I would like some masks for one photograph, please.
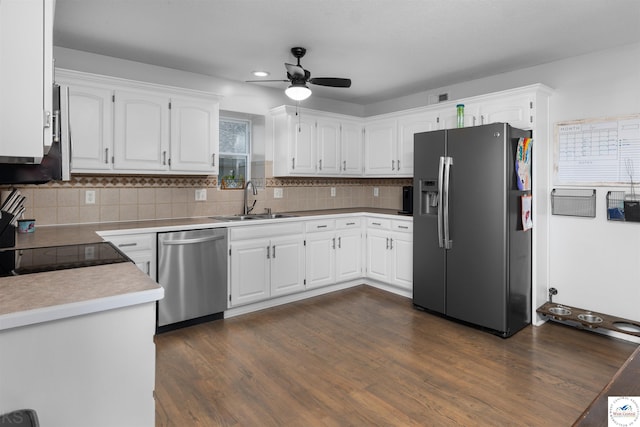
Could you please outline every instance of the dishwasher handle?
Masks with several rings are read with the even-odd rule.
[[[181,245],[194,244],[224,239],[226,237],[223,235],[217,235],[213,236],[210,236],[198,238],[190,239],[182,239],[170,240],[162,241],[162,244],[167,245]]]

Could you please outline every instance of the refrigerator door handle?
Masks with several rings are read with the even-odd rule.
[[[453,241],[450,238],[449,210],[449,198],[450,176],[450,170],[453,163],[453,157],[444,157],[444,193],[443,199],[444,203],[443,210],[443,217],[444,239],[444,249],[451,249]]]
[[[438,178],[438,212],[437,216],[438,238],[438,243],[440,248],[444,248],[443,227],[443,185],[444,173],[443,175],[444,167],[444,157],[440,157],[439,161]]]

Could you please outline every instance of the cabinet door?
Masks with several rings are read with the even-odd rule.
[[[332,175],[334,176],[339,174],[340,150],[340,123],[336,120],[325,118],[319,118],[317,121],[317,133],[318,175]]]
[[[413,257],[413,241],[411,233],[395,233],[390,236],[390,247],[393,260],[393,267],[391,273],[391,279],[390,283],[404,289],[413,290],[413,267],[412,263]]]
[[[348,122],[343,122],[341,125],[341,156],[340,173],[343,175],[348,175],[361,176],[363,172],[362,166],[363,164],[363,134],[362,127],[360,124]]]
[[[362,264],[361,260],[362,246],[361,232],[359,228],[352,230],[341,230],[337,231],[336,268],[336,282],[339,282],[358,278],[362,276]]]
[[[389,231],[373,230],[367,230],[367,277],[369,277],[384,282],[388,282],[390,277],[391,259],[389,249]]]
[[[107,89],[71,84],[69,88],[69,99],[68,103],[69,109],[70,137],[72,148],[72,170],[76,171],[80,169],[103,170],[108,170],[112,169],[113,143],[113,104],[112,99],[113,91]]]
[[[522,129],[531,129],[533,125],[533,101],[531,96],[527,95],[519,95],[517,96],[504,97],[498,100],[485,101],[480,103],[480,120],[481,124],[488,124],[500,122],[508,123],[513,126]]]
[[[149,275],[152,279],[156,280],[156,233],[146,233],[140,234],[134,233],[132,234],[109,235],[101,236],[106,240],[113,244],[133,261],[139,269]]]
[[[412,177],[413,175],[414,149],[414,135],[417,133],[431,131],[437,128],[437,113],[420,113],[401,117],[398,121],[398,153],[397,174]]]
[[[336,238],[334,232],[328,232],[308,233],[306,239],[306,287],[311,288],[329,285],[335,283],[336,275]]]
[[[51,119],[52,65],[52,53],[53,45],[50,32],[53,20],[53,2],[38,0],[2,0],[0,4],[0,157],[26,157],[39,164],[44,154],[44,144],[51,142],[51,128],[42,117],[48,117],[49,123]]]
[[[171,170],[203,172],[211,174],[218,174],[218,127],[218,102],[183,98],[172,98],[170,114],[171,122],[171,139],[170,143],[171,149],[170,164]]]
[[[388,175],[396,173],[397,151],[397,138],[396,119],[369,123],[365,127],[364,139],[365,163],[365,175]]]
[[[168,170],[169,155],[168,151],[169,145],[169,98],[141,92],[115,91],[115,112],[114,169],[137,170],[155,170],[159,171]]]
[[[231,244],[230,278],[231,298],[229,305],[231,307],[239,306],[245,304],[268,299],[270,295],[269,277],[270,273],[270,242],[266,239],[254,240],[235,242]]]
[[[316,148],[315,144],[316,134],[316,118],[302,114],[297,116],[289,116],[289,122],[291,135],[290,138],[289,160],[292,174],[316,174],[315,154]]]
[[[271,265],[271,296],[273,297],[298,292],[304,290],[305,255],[304,246],[304,237],[300,235],[271,238],[271,251],[270,255]],[[252,268],[245,264],[244,269]]]

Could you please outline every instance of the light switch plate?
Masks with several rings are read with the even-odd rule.
[[[198,201],[205,201],[207,200],[207,196],[206,189],[196,189],[195,192],[195,200]]]
[[[273,197],[276,198],[283,198],[283,189],[281,188],[274,188],[273,193]]]

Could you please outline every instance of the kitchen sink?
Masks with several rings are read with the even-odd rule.
[[[296,215],[288,214],[277,213],[271,214],[266,213],[264,214],[234,215],[220,216],[215,216],[209,217],[216,220],[229,221],[244,221],[266,219],[272,219],[289,218],[296,217]]]

